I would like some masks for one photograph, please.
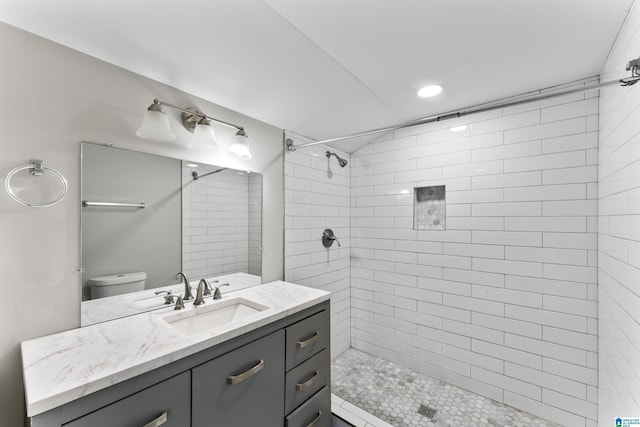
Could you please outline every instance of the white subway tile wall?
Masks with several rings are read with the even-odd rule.
[[[248,223],[249,227],[248,246],[249,255],[248,266],[248,273],[258,276],[262,276],[262,204],[263,200],[262,189],[262,174],[250,174],[248,180],[249,191],[248,198],[248,205],[249,214]]]
[[[193,169],[184,164],[182,169],[183,191],[183,270],[188,277],[194,278],[209,277],[238,272],[249,272],[250,256],[254,270],[262,265],[256,263],[255,254],[249,255],[249,248],[254,249],[262,243],[250,242],[248,237],[261,238],[261,231],[256,229],[257,212],[253,211],[250,230],[250,194],[255,208],[255,198],[257,190],[249,189],[248,174],[238,174],[237,170],[226,169],[193,181],[191,174]],[[200,165],[197,171],[201,175],[220,169],[218,166]]]
[[[599,193],[598,255],[597,259],[599,283],[598,290],[599,340],[599,384],[595,384],[591,376],[572,367],[561,367],[577,377],[591,380],[589,384],[594,386],[598,385],[599,425],[613,425],[616,417],[640,417],[640,87],[614,88],[601,91],[600,106],[600,142],[598,163]],[[603,81],[621,78],[629,74],[624,71],[626,62],[638,56],[640,43],[640,10],[635,2],[601,73]],[[572,337],[574,345],[593,345],[577,337]],[[594,390],[588,389],[591,399]],[[577,406],[578,402],[566,401]],[[586,311],[592,307],[581,307]]]
[[[395,138],[367,145],[351,155],[351,196],[352,346],[567,426],[587,426],[597,421],[597,401],[592,388],[597,386],[597,296],[588,290],[598,282],[594,258],[597,238],[597,176],[595,167],[589,164],[590,150],[597,149],[598,132],[589,130],[589,123],[598,116],[598,98],[590,94],[575,94],[519,108],[499,110],[483,116],[469,116],[466,132],[452,133],[447,121],[398,131]],[[413,187],[446,185],[447,231],[414,230],[412,214]]]
[[[299,284],[321,289],[331,292],[331,352],[333,358],[348,349],[351,341],[350,260],[351,237],[350,232],[350,186],[351,164],[348,154],[325,146],[315,146],[284,153],[285,169],[284,183],[285,191],[285,254],[284,258],[285,280]],[[341,245],[334,244],[328,249],[323,246],[321,237],[326,228],[332,229]],[[328,149],[349,161],[347,167],[340,167],[334,156],[327,160],[326,153]],[[303,137],[286,135],[295,139],[297,144],[307,142]]]

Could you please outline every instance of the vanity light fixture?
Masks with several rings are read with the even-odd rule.
[[[215,131],[211,125],[211,121],[207,119],[203,118],[198,121],[193,131],[193,135],[192,142],[195,144],[212,144],[217,146]]]
[[[174,141],[176,137],[171,130],[169,122],[164,109],[159,103],[153,102],[145,113],[141,127],[137,130],[136,135],[142,138],[164,142],[169,142]]]
[[[252,155],[250,151],[249,142],[247,135],[244,129],[240,128],[232,138],[231,143],[228,150],[237,156],[242,158],[251,159]]]
[[[142,125],[135,134],[141,137],[147,139],[165,142],[175,141],[176,137],[171,130],[167,116],[163,107],[168,107],[180,111],[182,124],[186,129],[194,134],[193,139],[193,144],[208,144],[230,152],[241,158],[251,159],[250,144],[247,134],[243,127],[217,119],[213,118],[194,108],[181,108],[155,98],[144,116]],[[212,123],[213,122],[237,129],[229,145],[217,143],[215,133]]]
[[[424,98],[431,97],[435,96],[439,94],[443,91],[443,87],[442,85],[434,84],[435,85],[430,85],[422,87],[417,93],[418,96]]]

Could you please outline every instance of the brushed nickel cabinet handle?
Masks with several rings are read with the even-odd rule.
[[[316,369],[313,376],[306,381],[302,383],[297,383],[296,386],[296,390],[298,391],[303,390],[307,388],[315,382],[319,375],[319,373]]]
[[[144,425],[143,427],[158,427],[164,424],[168,421],[168,410],[166,409],[164,410],[163,410],[159,417]]]
[[[318,340],[320,334],[319,331],[316,331],[313,336],[312,336],[306,340],[302,341],[297,341],[297,348],[301,349],[306,347]]]
[[[318,414],[311,423],[310,423],[305,427],[314,427],[318,422],[322,416],[322,410],[321,412],[319,409]]]
[[[261,371],[265,367],[265,363],[262,358],[255,366],[244,372],[238,375],[231,375],[227,377],[227,384],[233,385],[241,382],[247,379]]]

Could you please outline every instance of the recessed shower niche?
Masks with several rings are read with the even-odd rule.
[[[445,230],[446,211],[445,194],[445,186],[440,186],[418,187],[414,188],[414,229],[419,230]]]

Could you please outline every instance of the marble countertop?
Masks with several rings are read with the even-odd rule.
[[[329,292],[279,281],[235,291],[226,299],[239,297],[262,304],[268,308],[245,319],[190,336],[183,334],[166,322],[162,317],[175,313],[172,308],[161,309],[22,342],[21,346],[27,414],[31,417],[62,405],[97,391],[160,367],[283,318],[329,299]],[[192,303],[186,303],[186,310],[198,310],[226,300],[223,291],[223,299],[218,301],[207,298],[204,306],[194,307]]]

